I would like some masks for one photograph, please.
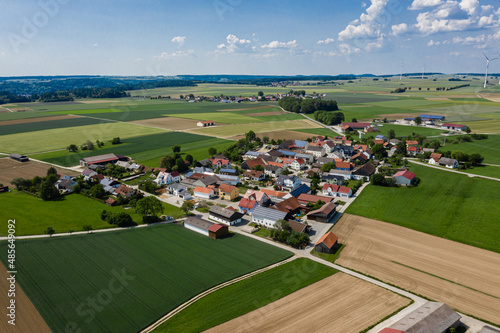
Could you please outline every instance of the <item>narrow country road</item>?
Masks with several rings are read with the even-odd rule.
[[[451,169],[441,167],[425,163],[410,159],[407,159],[409,162],[436,169],[443,171],[445,171],[459,174],[466,175],[472,178],[480,178],[497,181],[500,181],[500,178],[496,178],[487,176],[480,175],[468,173]]]
[[[344,135],[340,130],[335,129],[335,126],[329,126],[324,124],[309,117],[302,113],[299,114],[303,116],[303,117],[321,126],[330,130],[336,134],[336,135],[340,135],[342,136]]]

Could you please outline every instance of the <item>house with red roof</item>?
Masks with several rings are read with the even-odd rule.
[[[215,126],[215,122],[211,120],[207,120],[209,121],[199,121],[197,124],[197,126],[202,127]]]
[[[459,132],[461,131],[465,131],[465,130],[467,126],[465,125],[457,124],[445,123],[441,125],[441,128],[447,130],[451,130]]]
[[[243,198],[244,199],[241,199],[238,205],[239,212],[245,214],[252,215],[252,213],[255,207],[258,205],[256,200],[247,199]]]
[[[407,186],[409,186],[413,184],[415,180],[416,176],[415,174],[407,170],[403,171],[399,171],[391,177],[395,180],[396,184]]]
[[[301,205],[305,207],[310,201],[312,204],[316,204],[317,202],[321,200],[322,202],[329,203],[333,201],[335,199],[328,197],[315,195],[303,193],[297,197],[297,199]]]
[[[338,239],[336,235],[331,232],[327,232],[326,234],[321,237],[315,245],[315,250],[316,252],[325,253],[332,253],[336,250]]]
[[[429,160],[429,164],[435,165],[439,165],[439,160],[441,159],[442,155],[443,154],[437,153],[431,153]]]
[[[228,159],[214,158],[212,159],[210,159],[210,161],[213,167],[216,168],[227,168],[231,167],[231,163]]]
[[[323,195],[327,196],[331,196],[342,197],[347,198],[352,196],[352,189],[342,186],[330,184],[325,184],[322,189]]]
[[[348,171],[352,170],[353,168],[353,164],[349,162],[346,162],[342,161],[344,162],[339,162],[335,164],[335,169],[339,170]]]
[[[197,186],[194,190],[194,196],[198,198],[205,199],[211,199],[215,196],[214,191],[213,189]]]
[[[417,146],[409,146],[407,150],[408,154],[415,156],[422,153],[422,148]]]

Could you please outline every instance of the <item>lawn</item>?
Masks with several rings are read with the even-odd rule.
[[[157,133],[163,133],[167,131],[165,130],[134,125],[123,123],[102,123],[100,124],[75,127],[52,129],[44,130],[35,132],[21,133],[2,136],[0,143],[0,151],[10,153],[15,153],[26,154],[47,151],[64,148],[73,143],[79,145],[85,143],[87,139],[95,143],[96,140],[107,141],[115,137],[119,137],[123,139]]]
[[[125,139],[122,138],[122,144],[118,145],[112,145],[108,141],[104,146],[99,149],[95,149],[92,151],[80,151],[76,153],[71,153],[66,150],[33,155],[31,157],[64,166],[71,166],[79,164],[81,158],[109,153],[113,153],[121,155],[130,156],[135,159],[137,163],[144,163],[153,159],[158,160],[163,156],[172,152],[172,146],[177,145],[181,146],[181,153],[189,149],[204,147],[224,143],[229,141],[204,136],[181,132],[162,132],[164,133],[154,134]],[[157,164],[152,166],[157,167]]]
[[[489,120],[470,121],[468,122],[456,122],[459,124],[464,124],[470,127],[471,131],[475,133],[500,133],[500,119],[491,119]]]
[[[433,235],[493,251],[500,252],[500,244],[497,237],[500,232],[500,224],[497,223],[500,210],[498,203],[498,195],[500,191],[500,182],[475,178],[417,165],[411,165],[410,170],[415,173],[421,179],[421,183],[415,188],[390,188],[368,185],[354,202],[349,207],[345,213],[364,216],[396,224]]]
[[[391,124],[374,124],[379,127],[379,132],[371,133],[367,133],[366,136],[370,135],[374,137],[379,134],[383,135],[387,137],[389,130],[393,129],[395,131],[396,137],[410,137],[414,133],[422,135],[427,137],[432,136],[437,136],[441,137],[440,134],[445,132],[445,131],[437,129],[424,127],[414,126],[397,125]]]
[[[16,241],[17,282],[33,303],[53,332],[65,332],[69,325],[84,332],[138,332],[179,305],[201,292],[226,281],[290,257],[292,253],[237,234],[221,240],[214,240],[174,224],[168,224],[106,233]],[[7,252],[7,242],[1,242],[0,247],[2,252]],[[6,264],[6,256],[1,256],[2,261]]]
[[[77,194],[67,195],[56,201],[44,201],[34,196],[15,190],[11,192],[2,194],[0,202],[0,214],[3,220],[12,219],[16,219],[16,236],[43,234],[48,227],[53,227],[56,233],[65,233],[70,230],[77,231],[83,231],[83,225],[90,225],[95,229],[101,229],[114,227],[100,219],[100,213],[104,210],[129,213],[136,223],[142,224],[142,218],[132,209],[125,209],[121,207],[111,207],[99,201]],[[177,207],[164,203],[164,215],[169,215],[176,218],[183,217],[184,213]],[[5,228],[0,231],[0,236],[7,236],[7,231]]]
[[[495,164],[500,165],[500,156],[499,152],[500,142],[500,135],[488,135],[488,139],[475,141],[466,143],[454,144],[448,144],[440,149],[440,151],[461,151],[468,154],[477,153],[481,154],[485,158],[483,163]]]
[[[335,273],[334,269],[305,258],[298,258],[291,262],[282,265],[214,292],[199,300],[182,311],[157,328],[154,332],[200,332],[242,315],[266,305]]]
[[[243,135],[252,129],[256,133],[263,133],[277,131],[294,129],[303,128],[316,128],[320,126],[313,123],[304,119],[304,120],[279,121],[254,124],[246,124],[232,125],[193,130],[193,132],[206,135],[212,135],[217,136],[228,137],[240,135]]]
[[[164,116],[167,116],[204,121],[210,120],[217,123],[238,124],[253,123],[262,122],[264,121],[256,117],[252,117],[241,114],[229,112],[208,112],[204,113],[192,113],[170,114]],[[258,112],[258,110],[255,111]]]

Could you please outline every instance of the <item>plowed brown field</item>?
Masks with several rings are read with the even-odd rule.
[[[336,263],[361,272],[433,300],[443,302],[460,311],[495,323],[500,324],[500,254],[488,251],[376,220],[345,214],[332,230],[339,238],[339,243],[346,245]]]
[[[372,325],[402,307],[409,304],[409,300],[382,288],[351,276],[343,273],[337,273],[327,278],[256,310],[215,327],[207,331],[212,333],[223,332],[282,332],[286,333],[293,332],[327,332],[356,333]]]
[[[5,158],[0,158],[0,182],[6,186],[13,187],[9,184],[13,179],[19,177],[32,179],[36,176],[42,177],[46,176],[47,171],[50,167],[50,165],[34,161],[24,162],[18,162],[7,157]],[[71,176],[76,176],[80,173],[70,170],[57,168],[55,169],[61,174],[65,174]]]
[[[0,126],[19,124],[32,123],[49,121],[58,120],[68,119],[79,118],[78,116],[70,115],[63,115],[61,116],[52,116],[35,118],[21,119],[12,120],[0,121]]]

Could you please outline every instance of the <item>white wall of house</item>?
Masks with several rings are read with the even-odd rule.
[[[213,196],[213,191],[209,192],[211,193],[195,192],[194,191],[194,196],[199,198],[206,199],[211,199]]]
[[[190,224],[186,223],[184,223],[184,227],[188,229],[196,232],[206,236],[209,236],[209,232],[208,230],[204,230]]]
[[[252,218],[252,222],[257,223],[255,224],[263,225],[269,228],[273,228],[276,222],[277,221],[272,220],[262,217],[257,217],[253,215]]]

